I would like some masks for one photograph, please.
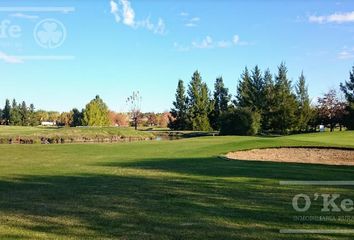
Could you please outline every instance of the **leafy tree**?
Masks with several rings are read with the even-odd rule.
[[[306,80],[304,75],[303,72],[302,72],[297,83],[295,88],[296,90],[296,97],[298,108],[296,113],[297,119],[297,130],[301,132],[310,130],[309,129],[309,125],[308,124],[313,114],[313,113],[312,109],[310,105],[310,101],[308,92],[308,88],[306,84]]]
[[[73,121],[73,112],[71,111],[69,112],[62,112],[59,117],[58,125],[62,126],[69,127],[72,125]]]
[[[187,98],[185,93],[185,89],[184,85],[183,80],[179,80],[178,83],[177,90],[176,88],[175,100],[173,103],[174,108],[172,108],[170,112],[171,114],[169,127],[174,130],[185,130],[189,129],[189,125],[187,111]]]
[[[54,123],[58,123],[60,120],[60,113],[55,111],[48,111],[47,114],[48,114],[48,118],[47,121],[54,122]]]
[[[109,111],[107,106],[99,96],[98,94],[96,97],[87,104],[83,115],[83,121],[84,125],[89,126],[107,126],[109,125],[109,121],[108,114]]]
[[[129,106],[130,112],[130,116],[133,121],[134,127],[136,131],[137,129],[139,120],[141,117],[141,106],[142,98],[140,95],[139,91],[135,92],[133,92],[131,96],[128,97],[126,101]]]
[[[276,106],[273,117],[272,121],[273,129],[280,132],[281,134],[285,134],[290,131],[295,127],[296,117],[296,108],[297,110],[296,98],[292,92],[292,88],[291,81],[287,77],[287,67],[283,61],[278,68],[278,73],[275,79],[275,106]]]
[[[221,119],[221,124],[220,135],[253,135],[257,134],[260,128],[260,114],[251,110],[247,108],[233,108],[228,111],[223,113]]]
[[[214,83],[213,109],[210,115],[210,122],[213,129],[218,130],[220,129],[220,117],[222,113],[227,111],[229,106],[229,104],[231,97],[229,93],[229,89],[224,86],[223,78],[219,77],[218,79],[217,77],[215,84]]]
[[[351,130],[354,130],[354,65],[352,68],[352,71],[349,72],[349,81],[345,81],[345,82],[340,84],[340,88],[342,92],[343,92],[346,99],[347,103],[346,109],[347,113],[344,120],[346,127]]]
[[[43,110],[39,110],[35,112],[35,119],[40,123],[44,121],[49,121],[49,119],[48,112],[47,112]]]
[[[169,120],[171,119],[171,115],[170,112],[164,112],[158,115],[158,123],[159,127],[164,128],[166,128],[169,124]]]
[[[111,111],[109,113],[109,117],[111,124],[111,125],[116,126],[120,126],[120,127],[124,126],[125,127],[129,126],[129,116],[127,114],[123,113],[118,113]]]
[[[189,85],[188,92],[188,116],[192,126],[192,129],[196,131],[210,131],[211,129],[208,116],[212,109],[210,100],[209,91],[206,84],[202,82],[202,79],[199,72],[195,71],[192,77],[192,79]]]
[[[330,127],[330,131],[332,132],[337,124],[341,124],[343,120],[343,117],[345,113],[345,107],[346,107],[345,103],[341,102],[337,96],[337,92],[333,89],[332,89],[327,93],[325,93],[323,97],[319,98],[318,99],[318,106],[317,106],[319,117],[323,124],[328,124]]]
[[[11,112],[11,108],[10,101],[7,99],[6,98],[5,106],[3,110],[3,120],[5,125],[9,125],[10,121]]]

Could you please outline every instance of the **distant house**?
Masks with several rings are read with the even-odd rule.
[[[43,121],[42,123],[41,121],[41,126],[56,126],[56,122]]]

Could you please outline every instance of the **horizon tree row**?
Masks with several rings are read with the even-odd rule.
[[[80,111],[76,108],[75,108],[68,112],[63,112],[61,113],[54,111],[35,110],[33,103],[28,108],[25,101],[18,105],[14,98],[11,105],[9,100],[7,99],[3,110],[0,109],[0,125],[23,126],[37,126],[44,122],[51,122],[58,126],[74,127],[81,126],[119,126],[126,127],[131,126],[160,127],[167,127],[169,119],[169,113],[155,113],[151,112],[147,113],[141,113],[139,106],[129,113],[117,113],[109,110],[107,106],[101,98],[98,95],[88,103],[85,108]]]
[[[286,65],[283,61],[278,67],[277,73],[273,76],[268,68],[262,73],[257,64],[250,72],[246,66],[242,73],[238,84],[234,100],[228,90],[224,85],[222,77],[216,79],[212,96],[205,82],[203,82],[199,72],[195,71],[186,91],[183,80],[179,80],[172,109],[169,127],[175,130],[186,130],[205,131],[216,130],[223,134],[232,134],[251,135],[259,133],[266,134],[271,133],[282,134],[314,131],[319,124],[328,124],[332,132],[336,125],[345,126],[349,129],[353,129],[354,113],[354,65],[349,80],[340,86],[346,97],[346,102],[340,101],[335,90],[330,90],[323,98],[319,98],[316,106],[311,105],[305,75],[301,73],[297,82],[293,85],[289,79]]]

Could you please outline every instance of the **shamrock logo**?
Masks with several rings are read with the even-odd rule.
[[[65,40],[66,36],[66,30],[64,26],[60,21],[53,19],[44,19],[37,24],[34,30],[34,37],[38,45],[44,48],[51,49],[56,48],[62,45],[62,44]]]

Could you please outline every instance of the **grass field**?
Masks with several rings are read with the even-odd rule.
[[[337,132],[275,137],[206,137],[169,141],[154,141],[112,144],[16,145],[0,145],[0,239],[204,239],[354,239],[354,234],[280,234],[278,230],[291,228],[322,229],[353,229],[354,221],[340,221],[302,222],[294,221],[293,217],[298,214],[291,208],[291,201],[294,195],[300,193],[312,194],[320,192],[339,193],[347,198],[354,199],[354,186],[298,186],[280,185],[279,180],[354,180],[354,167],[265,162],[227,161],[216,156],[230,151],[263,147],[288,146],[342,146],[354,148],[354,132]],[[310,211],[300,215],[318,215],[319,203],[315,201]]]

